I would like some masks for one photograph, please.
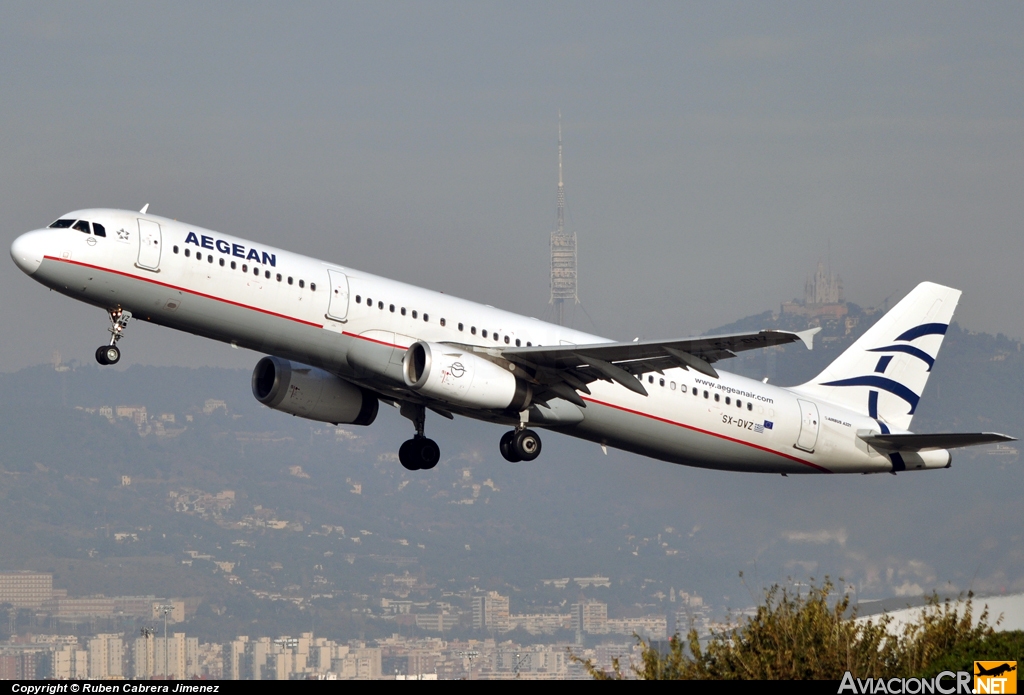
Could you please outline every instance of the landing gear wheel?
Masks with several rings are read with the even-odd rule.
[[[516,430],[510,430],[502,435],[499,442],[499,449],[502,456],[505,460],[513,463],[522,461],[522,458],[516,454],[512,442],[516,434]]]
[[[420,468],[415,456],[414,449],[416,444],[416,440],[411,439],[405,441],[401,446],[399,452],[399,459],[403,467],[410,471],[419,470]]]
[[[418,436],[404,442],[401,446],[399,452],[399,458],[402,465],[408,470],[429,470],[436,466],[440,458],[440,450],[438,445],[432,440],[425,437]]]
[[[529,429],[524,429],[515,433],[512,439],[510,449],[513,452],[524,461],[534,461],[540,454],[542,445],[539,437],[536,432]]]
[[[120,349],[115,345],[109,345],[104,350],[104,357],[107,365],[112,365],[120,361]]]
[[[120,359],[120,350],[114,345],[108,345],[97,348],[95,355],[97,362],[102,365],[112,365],[117,363]]]

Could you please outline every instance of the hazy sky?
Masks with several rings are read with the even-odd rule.
[[[109,206],[150,211],[536,316],[548,311],[548,236],[555,223],[556,118],[563,113],[569,222],[579,235],[582,300],[599,333],[621,339],[689,335],[768,308],[802,293],[803,280],[828,253],[850,300],[870,307],[927,279],[965,290],[957,318],[967,328],[1024,337],[1021,217],[1024,207],[1024,6],[1019,3],[919,4],[443,3],[283,4],[7,3],[0,6],[0,196],[5,243],[73,208]],[[88,361],[107,333],[103,312],[46,291],[6,261],[1,266],[4,370],[46,360],[55,348],[67,358]],[[251,365],[255,355],[156,327],[134,324],[122,344],[125,363]]]

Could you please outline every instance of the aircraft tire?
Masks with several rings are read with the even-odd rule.
[[[542,446],[541,441],[537,433],[529,429],[525,429],[515,434],[510,449],[516,453],[523,461],[533,461],[540,455]]]
[[[418,441],[414,439],[404,441],[399,450],[399,457],[401,465],[409,471],[419,470],[420,466],[418,464],[417,457]]]
[[[523,460],[515,453],[512,441],[516,434],[515,430],[510,430],[503,434],[499,442],[499,449],[502,456],[506,461],[514,463]]]
[[[107,346],[100,346],[95,353],[95,358],[97,362],[101,365],[107,365],[110,363],[106,361],[106,357],[105,355]]]
[[[429,470],[434,468],[440,460],[440,448],[434,440],[424,438],[419,441],[419,447],[418,451],[421,470]]]
[[[113,365],[119,362],[121,356],[119,348],[115,345],[110,345],[103,348],[104,364]]]
[[[402,466],[411,471],[416,470],[430,470],[436,466],[440,458],[440,450],[435,441],[424,437],[418,436],[403,443],[399,451],[399,458]]]

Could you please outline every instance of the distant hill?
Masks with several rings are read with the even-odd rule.
[[[396,462],[397,446],[412,433],[408,423],[386,405],[374,426],[335,428],[270,411],[251,398],[248,372],[238,370],[134,367],[119,371],[85,365],[58,371],[48,364],[0,376],[0,570],[49,570],[70,594],[150,594],[201,599],[189,632],[220,640],[238,634],[295,634],[315,622],[321,634],[343,638],[389,634],[397,625],[382,618],[381,598],[396,595],[389,576],[415,575],[409,599],[467,607],[471,591],[491,588],[512,596],[512,611],[562,610],[583,595],[606,600],[613,616],[675,611],[671,589],[702,595],[710,606],[741,608],[756,600],[755,587],[794,577],[831,575],[855,584],[861,597],[882,598],[928,590],[997,590],[1022,584],[1024,560],[1018,553],[1021,470],[1012,451],[995,457],[982,449],[955,454],[952,470],[891,476],[780,477],[710,472],[666,464],[546,433],[543,456],[531,464],[508,464],[496,451],[501,427],[428,415],[428,431],[442,446],[443,460],[434,471],[409,473]],[[1022,434],[1021,344],[1001,336],[968,333],[952,325],[913,425],[923,431],[989,429]],[[849,304],[856,325],[826,322],[812,353],[797,345],[729,360],[721,368],[790,385],[810,378],[867,328],[873,317]],[[805,328],[808,318],[766,313],[718,329]],[[612,587],[558,589],[542,579],[609,576]]]

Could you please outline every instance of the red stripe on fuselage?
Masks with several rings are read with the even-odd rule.
[[[693,426],[610,403],[600,401],[591,397],[581,396],[583,400],[661,422],[667,424],[672,425],[746,446],[785,458],[810,467],[822,473],[833,473],[829,469],[788,454],[755,444]]]
[[[121,276],[216,301],[321,329],[323,325],[279,313],[163,282],[150,278],[77,261],[46,255],[43,259],[75,265]],[[831,473],[828,469],[793,456],[758,445],[731,437],[639,411],[584,396],[583,400],[697,432],[743,445],[785,458],[810,467],[820,472]],[[344,335],[395,348],[405,349],[406,347],[343,331]]]
[[[248,305],[194,290],[158,281],[153,279],[77,261],[49,256],[44,256],[44,260],[49,260],[66,263],[114,274],[160,286],[243,308],[317,328],[323,328],[323,325],[253,306]]]

